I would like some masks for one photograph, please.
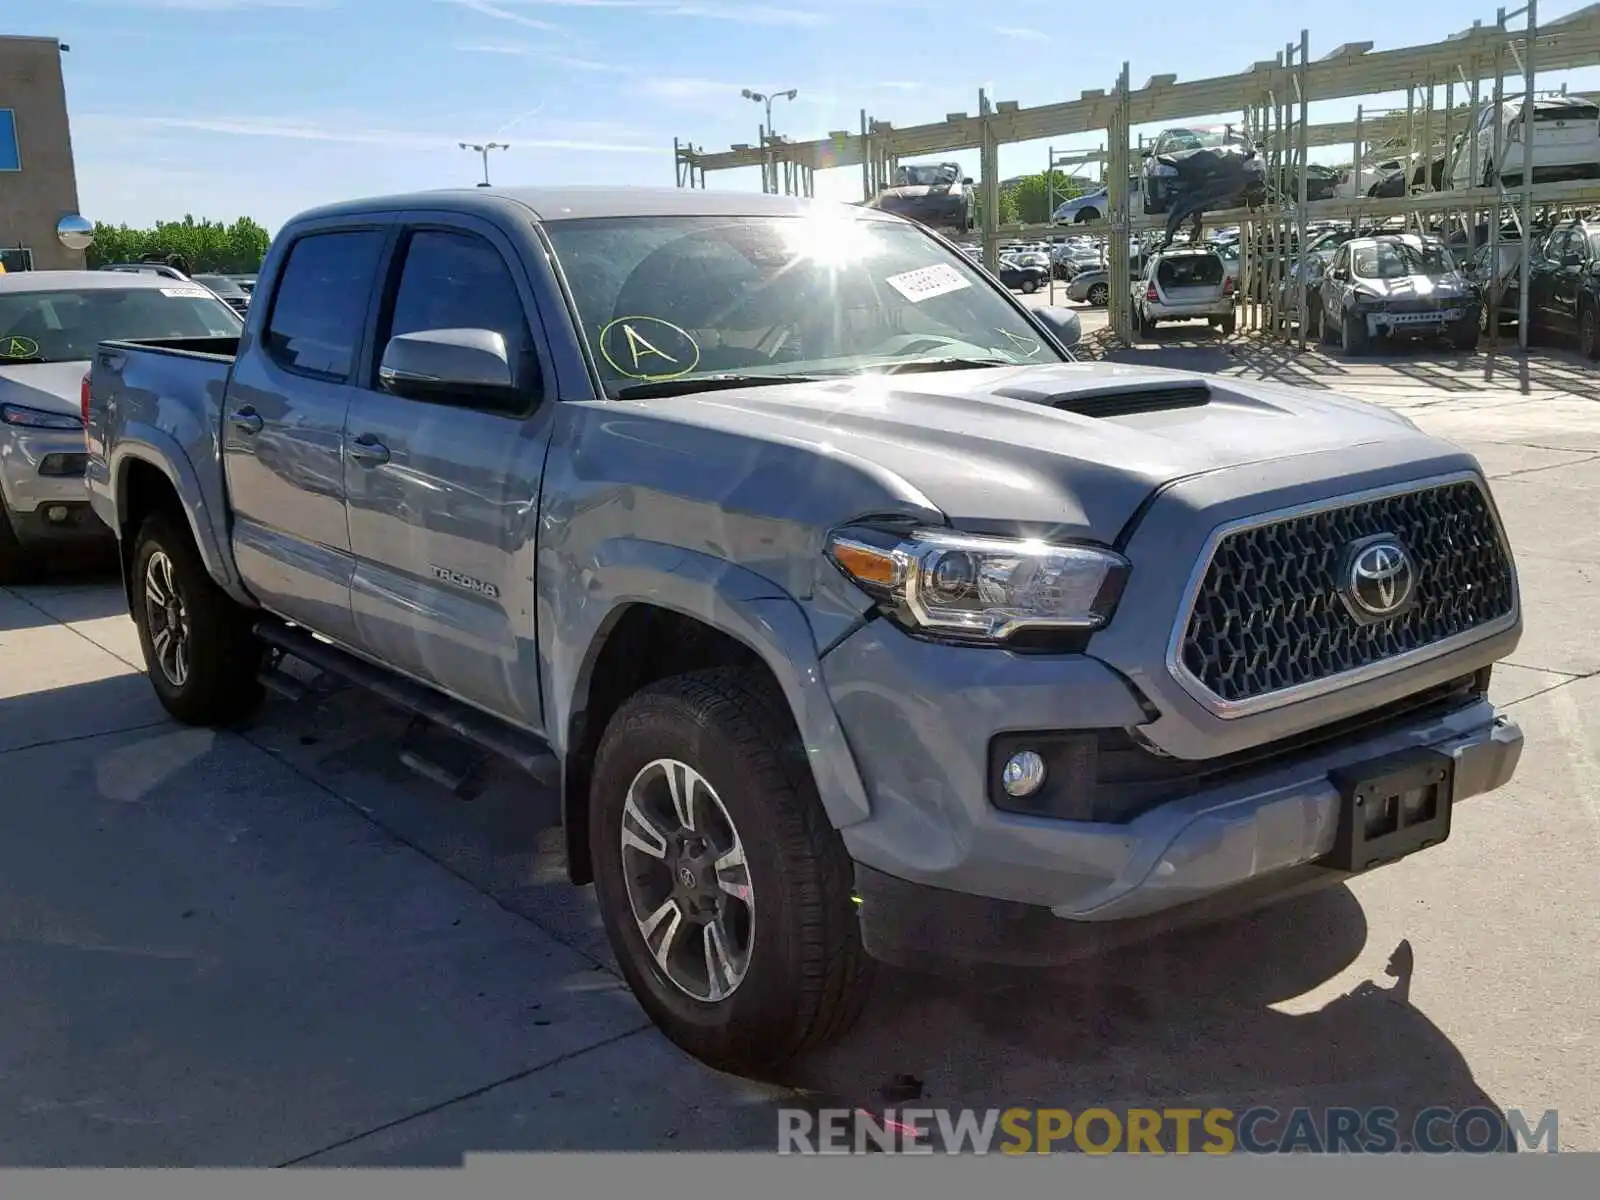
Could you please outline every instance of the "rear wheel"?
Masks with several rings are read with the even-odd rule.
[[[777,699],[748,671],[721,669],[678,676],[650,686],[627,701],[607,726],[597,757],[590,799],[594,878],[603,922],[622,971],[641,1005],[673,1042],[714,1067],[764,1071],[837,1038],[856,1021],[866,996],[870,972],[852,899],[853,868],[841,839],[826,818],[808,765]]]
[[[1139,329],[1141,336],[1147,339],[1155,337],[1157,326],[1156,322],[1145,315],[1141,313],[1139,317]]]
[[[1108,304],[1109,296],[1109,286],[1100,282],[1089,287],[1087,294],[1087,300],[1089,304],[1099,307],[1104,307]]]
[[[1089,223],[1100,219],[1100,214],[1097,210],[1091,209],[1084,209],[1079,211],[1075,219],[1075,223]]]
[[[1022,281],[1020,285],[1020,290],[1025,294],[1032,294],[1037,291],[1038,285],[1036,280],[1030,278]]]
[[[1452,348],[1460,352],[1470,352],[1476,350],[1479,340],[1479,331],[1475,322],[1457,328],[1450,333],[1449,342]]]
[[[1222,318],[1219,323],[1219,327],[1221,332],[1224,337],[1230,337],[1235,334],[1237,326],[1237,317],[1233,313]]]
[[[258,676],[265,648],[252,634],[252,616],[211,580],[186,529],[164,513],[149,517],[136,538],[132,564],[131,609],[152,684],[163,707],[176,719],[194,725],[225,725],[246,716],[263,696]]]

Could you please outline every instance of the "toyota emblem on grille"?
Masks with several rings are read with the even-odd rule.
[[[1349,549],[1344,594],[1353,615],[1365,621],[1383,620],[1394,616],[1407,609],[1415,598],[1416,569],[1409,553],[1397,539],[1387,535],[1356,542]]]

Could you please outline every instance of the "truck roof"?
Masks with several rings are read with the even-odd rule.
[[[885,214],[843,203],[757,193],[662,187],[610,186],[529,187],[479,187],[442,189],[345,201],[300,213],[293,222],[383,211],[436,208],[442,204],[455,211],[502,211],[509,203],[531,211],[542,223],[589,218],[676,215],[739,216],[772,216],[803,215],[820,207],[856,214],[862,219],[896,219]]]
[[[0,275],[0,292],[16,292],[63,291],[152,289],[182,286],[184,282],[158,275],[129,272],[92,270],[40,270]]]

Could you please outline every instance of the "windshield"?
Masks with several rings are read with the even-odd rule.
[[[1237,146],[1246,146],[1246,141],[1239,132],[1231,129],[1225,130],[1192,130],[1184,129],[1169,131],[1166,136],[1167,144],[1162,152],[1167,153],[1192,150],[1221,148],[1226,145]]]
[[[545,227],[574,297],[584,334],[610,395],[636,381],[690,380],[730,373],[755,376],[844,374],[936,359],[986,359],[1008,364],[1062,361],[1009,299],[973,264],[907,223],[827,215],[783,217],[656,216],[555,221]]]
[[[1383,242],[1359,247],[1353,251],[1353,273],[1362,278],[1386,280],[1419,275],[1433,276],[1452,273],[1456,268],[1448,250],[1441,246],[1428,246],[1420,247],[1404,242]]]
[[[219,295],[226,296],[243,296],[247,294],[238,282],[227,277],[218,275],[203,274],[190,277],[193,281],[201,284]]]
[[[897,168],[895,175],[895,186],[939,186],[956,183],[959,173],[959,168],[949,165],[911,165]]]
[[[176,285],[162,288],[104,288],[0,293],[0,365],[7,361],[73,362],[92,359],[99,342],[110,339],[141,339],[237,337],[243,324],[227,305],[200,287]]]

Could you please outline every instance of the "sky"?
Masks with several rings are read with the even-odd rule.
[[[1068,8],[1052,0],[404,0],[5,0],[0,32],[57,37],[72,48],[63,56],[82,213],[90,219],[144,226],[159,219],[252,217],[273,230],[297,211],[334,200],[478,182],[483,161],[459,142],[505,141],[488,163],[495,184],[604,183],[672,186],[674,136],[712,151],[755,139],[764,114],[740,90],[800,91],[773,111],[777,132],[798,139],[859,127],[860,110],[903,127],[977,110],[978,90],[1028,106],[1076,98],[1086,88],[1111,88],[1125,60],[1136,88],[1152,75],[1175,72],[1181,80],[1235,73],[1299,40],[1301,19],[1270,0],[1233,0],[1225,9],[1174,0],[1145,0],[1126,8],[1112,0]],[[1310,33],[1313,60],[1344,42],[1371,40],[1379,50],[1438,41],[1496,13],[1456,0],[1346,0],[1318,9]],[[1001,148],[1003,177],[1044,169],[1048,147],[1028,144]],[[858,168],[818,174],[819,196],[860,200]],[[1600,90],[1599,69],[1539,78],[1539,86]],[[713,173],[712,187],[758,191],[757,171]],[[1311,122],[1350,120],[1355,100],[1312,106]],[[1582,7],[1580,0],[1546,0],[1545,22]],[[1096,148],[1093,135],[1057,142],[1057,152]],[[947,156],[978,173],[976,153]],[[1365,102],[1404,106],[1404,95]],[[1313,157],[1338,160],[1334,147]]]

